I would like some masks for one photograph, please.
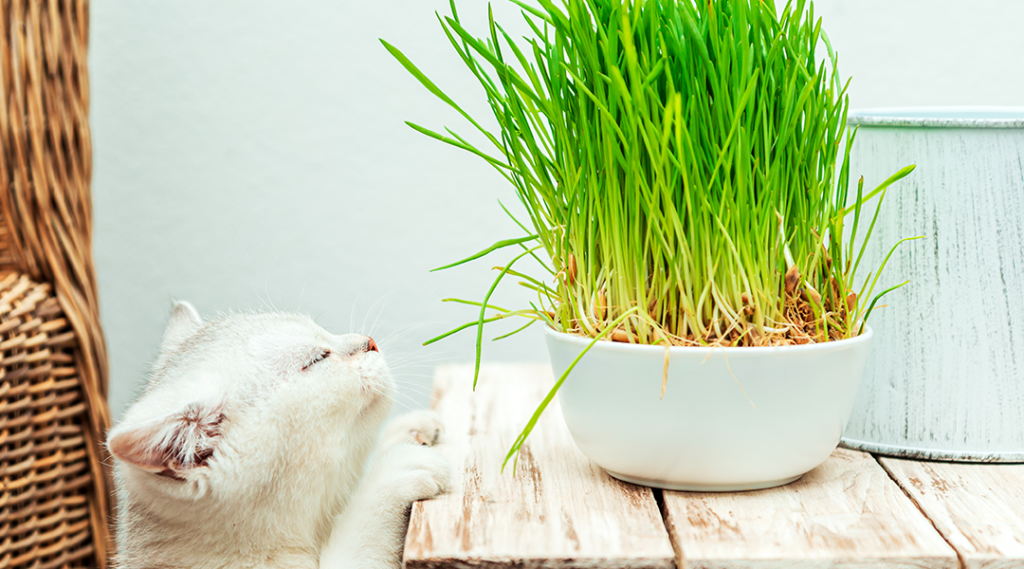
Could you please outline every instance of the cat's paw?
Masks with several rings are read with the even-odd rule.
[[[435,450],[425,446],[406,444],[399,444],[386,451],[380,458],[378,465],[378,476],[376,480],[378,487],[385,497],[406,504],[419,500],[432,498],[449,490],[452,478],[452,468],[449,462]]]
[[[398,417],[392,421],[386,426],[382,441],[384,447],[389,447],[395,444],[404,443],[418,444],[424,446],[433,446],[439,442],[444,430],[439,414],[429,410],[417,410]]]

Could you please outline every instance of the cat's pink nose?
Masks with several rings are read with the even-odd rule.
[[[376,343],[373,339],[368,337],[366,347],[367,352],[373,351],[374,352],[380,352]]]

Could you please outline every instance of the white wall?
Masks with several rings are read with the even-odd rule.
[[[443,296],[482,297],[502,256],[438,274],[426,271],[520,232],[500,212],[497,198],[512,206],[516,198],[481,161],[418,135],[402,124],[407,118],[432,127],[464,125],[399,67],[376,40],[382,36],[401,48],[476,115],[487,113],[480,94],[448,45],[432,12],[447,9],[447,0],[278,2],[269,0],[188,2],[93,2],[90,53],[94,155],[95,251],[99,274],[103,321],[111,354],[111,406],[117,418],[139,388],[155,352],[172,297],[192,300],[204,314],[266,306],[311,312],[328,330],[372,332],[400,368],[401,406],[425,406],[433,364],[472,358],[472,334],[419,349],[422,340],[475,316],[471,307],[440,304]],[[1024,104],[1024,77],[1022,73],[1024,4],[1015,0],[819,0],[815,8],[840,55],[840,71],[853,77],[853,105]],[[539,326],[520,338],[485,344],[485,361],[545,359]],[[483,22],[484,5],[478,0],[461,1],[463,20]],[[508,291],[501,301],[515,306],[528,296]],[[498,0],[495,14],[506,19],[515,13]]]

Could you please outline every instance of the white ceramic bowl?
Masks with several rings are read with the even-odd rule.
[[[628,482],[669,489],[697,491],[731,491],[766,488],[792,482],[827,459],[838,444],[854,402],[872,335],[870,327],[859,337],[835,342],[772,348],[671,348],[668,382],[664,399],[660,399],[665,348],[600,341],[582,358],[563,385],[558,396],[567,426],[582,453],[615,477]],[[591,340],[546,329],[546,339],[555,377],[559,377]]]

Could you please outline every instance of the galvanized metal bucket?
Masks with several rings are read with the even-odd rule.
[[[844,434],[843,446],[892,456],[974,462],[1024,462],[1024,108],[893,108],[861,110],[850,114],[849,125],[859,127],[852,153],[851,183],[863,174],[867,192],[906,164],[918,164],[915,172],[889,189],[862,266],[876,268],[890,247],[901,237],[924,235],[925,239],[904,243],[889,261],[881,280],[890,285],[910,278],[910,284],[885,298],[889,306],[873,313],[870,322],[876,334],[852,415]]]

